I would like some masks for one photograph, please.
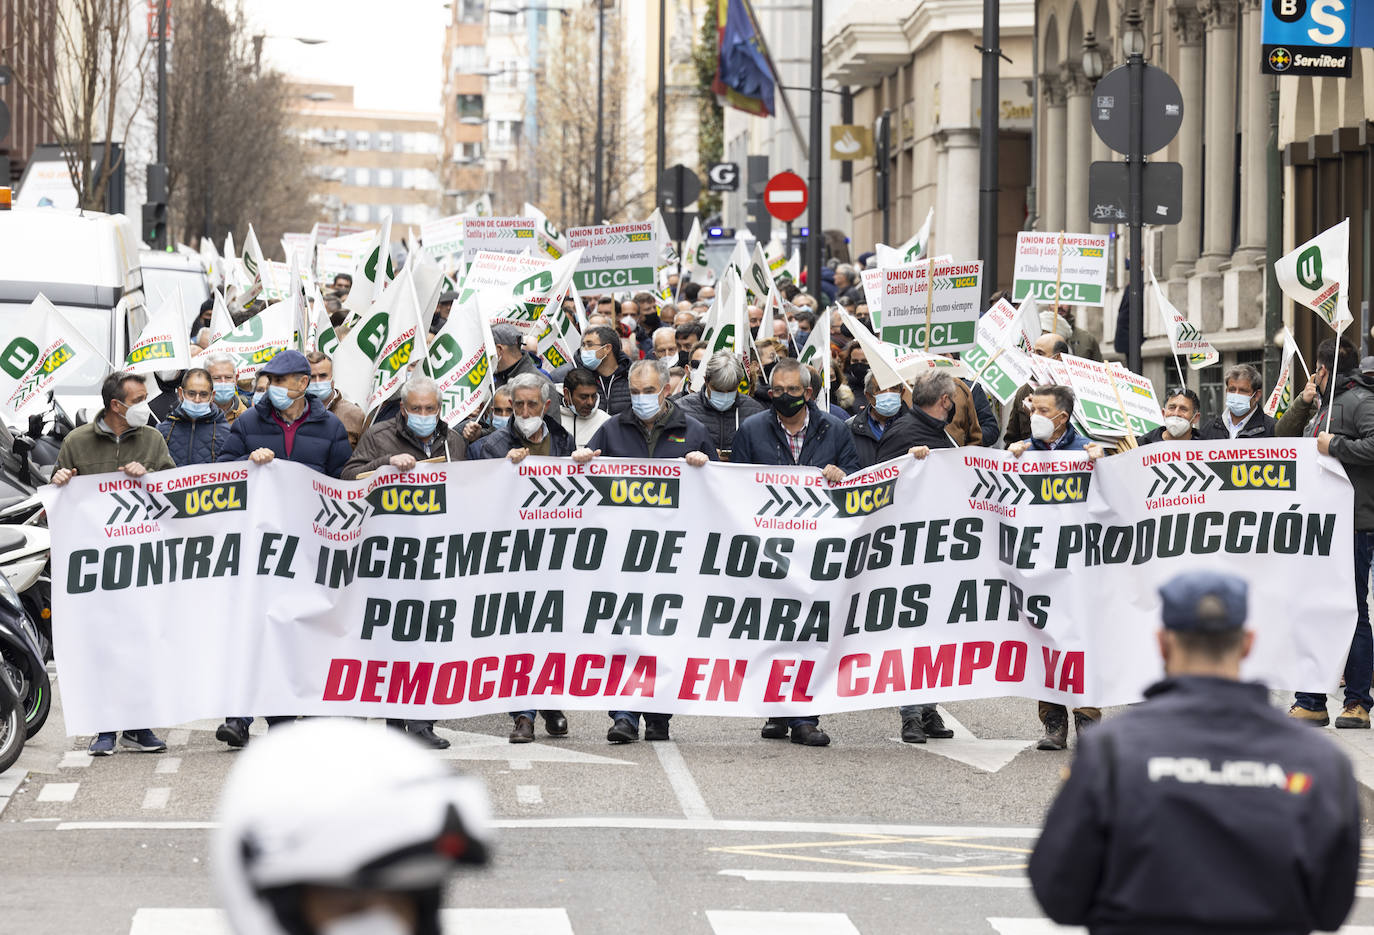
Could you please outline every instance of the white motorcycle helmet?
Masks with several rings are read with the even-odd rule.
[[[438,916],[444,884],[459,865],[481,865],[488,860],[491,829],[490,807],[484,784],[478,778],[461,776],[412,739],[396,731],[358,721],[314,719],[273,730],[241,753],[225,784],[219,808],[219,827],[212,844],[212,871],[236,935],[325,935],[309,923],[302,901],[306,887],[405,894],[414,900],[417,935],[439,935]],[[332,928],[328,931],[405,931],[394,926],[373,926],[362,924]]]

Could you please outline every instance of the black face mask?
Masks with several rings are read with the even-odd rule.
[[[689,353],[685,351],[679,351],[677,355],[677,361],[676,366],[682,367],[686,368],[689,364]]]
[[[852,381],[862,383],[866,377],[870,369],[868,364],[864,362],[854,362],[849,365],[848,369]]]
[[[804,395],[784,395],[771,397],[771,405],[776,412],[783,417],[790,417],[800,412],[806,404],[805,396]]]

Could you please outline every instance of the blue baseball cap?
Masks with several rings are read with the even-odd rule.
[[[259,369],[259,374],[272,375],[311,374],[311,367],[305,355],[298,351],[289,349],[280,351],[273,356],[269,362]]]
[[[1162,604],[1162,621],[1165,628],[1176,631],[1217,632],[1241,628],[1247,618],[1248,586],[1245,580],[1235,575],[1209,571],[1196,571],[1177,575],[1159,588]]]

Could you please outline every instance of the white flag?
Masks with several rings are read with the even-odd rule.
[[[536,235],[543,253],[555,260],[561,258],[568,250],[567,238],[557,227],[552,224],[543,212],[529,202],[525,202],[522,211],[522,216],[531,217],[536,221]]]
[[[705,242],[699,218],[694,218],[689,234],[684,246],[684,251],[682,259],[683,271],[695,282],[702,284],[706,283],[709,271],[705,248]]]
[[[125,360],[125,369],[130,373],[145,374],[160,370],[183,370],[191,366],[188,332],[184,319],[180,287],[175,287],[170,295],[162,295],[158,303],[150,312],[147,323],[131,345]]]
[[[1266,415],[1273,417],[1291,405],[1292,393],[1291,381],[1293,376],[1292,365],[1297,347],[1289,330],[1285,327],[1282,332],[1283,342],[1280,367],[1276,383],[1263,408]]]
[[[412,358],[424,352],[429,319],[437,302],[443,276],[432,263],[426,264],[418,261],[406,264],[396,279],[338,345],[334,359],[335,383],[345,397],[357,401],[368,412],[381,406],[404,382]]]
[[[879,389],[884,389],[913,381],[924,372],[935,370],[948,373],[953,377],[971,379],[973,374],[962,361],[927,353],[917,349],[901,347],[881,340],[842,307],[837,311],[855,339],[865,351],[866,357]]]
[[[714,353],[723,350],[731,351],[746,365],[754,351],[748,319],[745,290],[734,269],[730,266],[717,285],[716,297],[704,321],[705,329],[700,342],[707,347],[706,357],[692,370],[690,387],[693,392],[699,392],[705,385],[705,361]]]
[[[1158,309],[1170,342],[1172,353],[1176,356],[1187,356],[1190,368],[1196,370],[1209,366],[1219,360],[1219,355],[1198,328],[1194,325],[1167,299],[1151,271],[1150,277]]]
[[[99,381],[111,368],[105,356],[88,341],[77,327],[40,292],[30,305],[26,313],[7,316],[9,326],[0,335],[0,409],[21,418],[46,407],[46,393],[60,384],[88,385]]]
[[[477,199],[466,206],[461,213],[462,216],[489,217],[493,215],[493,209],[490,194],[485,193]]]
[[[204,353],[209,354],[222,352],[230,354],[236,358],[236,378],[242,379],[255,376],[259,368],[270,360],[277,352],[290,346],[293,342],[294,330],[290,306],[286,303],[274,303],[238,326],[208,347]]]
[[[749,303],[753,304],[764,299],[775,284],[762,246],[756,240],[748,265],[742,272],[742,277],[748,293]]]
[[[1349,277],[1349,221],[1348,217],[1275,262],[1275,274],[1283,293],[1297,303],[1309,307],[1339,334],[1353,320],[1348,305]]]
[[[815,367],[822,375],[822,386],[814,395],[818,406],[822,412],[829,412],[831,393],[831,345],[829,329],[818,326],[811,331],[806,344],[797,358],[803,366]]]
[[[931,228],[933,221],[933,208],[930,208],[922,226],[917,233],[899,247],[894,248],[884,244],[877,244],[877,268],[886,268],[911,264],[925,257],[929,246]]]
[[[358,253],[350,290],[343,303],[346,308],[361,315],[366,315],[374,301],[380,296],[393,275],[390,258],[391,218],[389,214],[383,218],[381,229],[369,246]]]
[[[207,237],[201,237],[199,247],[199,253],[202,267],[212,289],[224,289],[224,270],[222,261],[212,241]]]
[[[209,333],[208,345],[212,345],[234,330],[235,325],[226,305],[223,294],[217,289],[213,289],[213,306],[210,323],[208,327]]]
[[[439,385],[441,418],[450,426],[475,415],[485,406],[492,392],[491,369],[484,336],[486,332],[476,302],[454,306],[445,325],[429,346],[423,369]]]

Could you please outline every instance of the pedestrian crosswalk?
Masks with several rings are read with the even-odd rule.
[[[846,913],[724,910],[707,910],[704,915],[714,935],[878,935],[862,932]],[[453,908],[441,910],[441,927],[443,932],[467,935],[574,935],[575,930],[565,908]],[[222,910],[203,908],[140,908],[134,914],[128,935],[233,935]],[[985,928],[971,930],[989,935],[1086,935],[1086,929],[1060,926],[1042,918],[988,917]],[[1374,935],[1374,926],[1345,926],[1335,935]]]

